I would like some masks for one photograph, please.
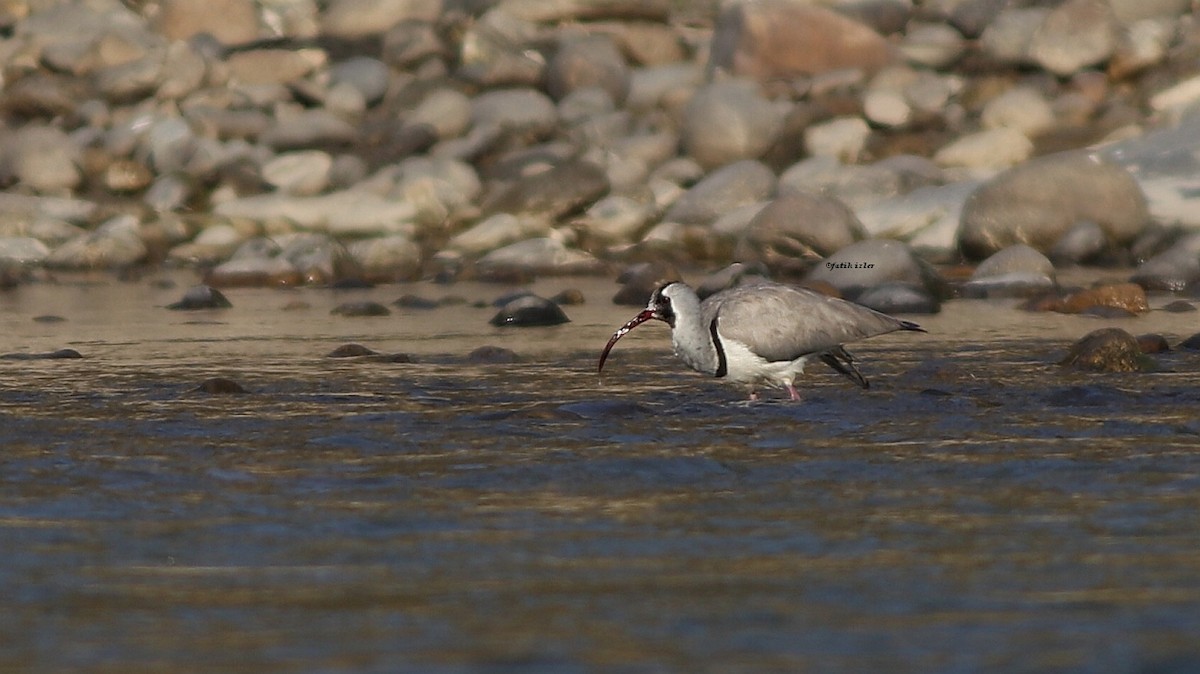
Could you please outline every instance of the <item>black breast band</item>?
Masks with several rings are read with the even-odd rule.
[[[713,344],[717,354],[717,368],[713,377],[720,378],[727,376],[727,362],[725,353],[720,339],[718,335],[717,317],[714,317],[710,324],[710,332]]]

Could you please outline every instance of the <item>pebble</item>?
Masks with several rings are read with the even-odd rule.
[[[480,364],[508,364],[518,362],[520,359],[516,352],[506,348],[492,345],[484,345],[473,350],[467,355],[466,360],[469,363]]]
[[[686,106],[682,129],[682,143],[690,156],[707,169],[723,166],[739,160],[756,159],[762,156],[775,140],[782,127],[784,110],[763,96],[757,83],[747,79],[734,79],[711,83],[698,90]]]
[[[740,261],[761,263],[773,272],[786,275],[802,273],[816,260],[833,254],[851,244],[866,238],[865,229],[851,209],[837,199],[820,195],[795,192],[775,199],[759,210],[746,227],[735,251],[735,257]]]
[[[349,317],[370,317],[387,316],[391,314],[390,310],[382,304],[372,301],[353,301],[339,304],[329,312],[333,315],[339,315]]]
[[[868,289],[890,282],[899,282],[921,287],[927,287],[927,275],[921,264],[910,248],[902,242],[886,239],[867,239],[845,247],[814,266],[804,279],[808,282],[827,283],[848,299],[854,299]]]
[[[671,222],[706,225],[712,223],[722,214],[737,207],[758,202],[770,196],[775,189],[776,177],[770,168],[755,160],[742,160],[717,169],[709,174],[680,197],[667,212],[664,219]]]
[[[210,394],[243,394],[249,392],[242,385],[233,379],[222,377],[214,377],[203,381],[192,391]]]

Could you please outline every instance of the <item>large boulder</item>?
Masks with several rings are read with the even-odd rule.
[[[1014,243],[1025,243],[1042,252],[1048,252],[1078,221],[1091,221],[1101,226],[1112,244],[1126,245],[1133,240],[1149,220],[1147,201],[1136,181],[1123,169],[1102,159],[1080,152],[1067,152],[1036,159],[1007,170],[981,186],[966,200],[957,237],[960,250],[970,258],[980,259]]]

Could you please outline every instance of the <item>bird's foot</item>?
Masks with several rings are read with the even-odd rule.
[[[749,396],[748,400],[751,402],[755,402],[759,400],[759,395],[757,391],[753,390],[749,392]]]
[[[800,401],[803,399],[798,392],[794,385],[789,383],[790,384],[786,384],[786,389],[788,392],[791,401]]]

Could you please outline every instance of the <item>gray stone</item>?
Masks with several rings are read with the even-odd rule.
[[[1073,225],[1053,246],[1048,253],[1049,259],[1058,262],[1082,263],[1093,259],[1107,249],[1108,243],[1104,230],[1097,224],[1091,221],[1080,221]]]
[[[83,154],[69,136],[60,129],[51,126],[29,125],[12,135],[0,150],[0,177],[6,175],[29,188],[39,192],[54,192],[71,190],[81,185],[82,175],[79,166]]]
[[[346,83],[352,85],[362,96],[368,105],[373,105],[381,100],[388,90],[390,79],[390,72],[387,65],[377,59],[363,56],[358,56],[333,64],[329,70],[331,85]]]
[[[69,269],[111,269],[131,266],[144,260],[149,251],[139,235],[139,222],[132,216],[119,216],[105,222],[95,230],[70,240],[55,248],[45,260],[45,264],[50,267]]]
[[[869,239],[846,246],[816,265],[806,276],[807,280],[828,283],[838,289],[844,296],[853,299],[867,289],[889,282],[903,282],[923,288],[927,286],[926,274],[921,264],[908,246],[899,241],[884,239]]]
[[[907,28],[899,49],[909,62],[934,69],[946,68],[959,59],[966,49],[966,44],[962,34],[950,26],[939,23],[920,23],[912,22]]]
[[[251,0],[164,0],[155,19],[155,28],[170,40],[187,40],[199,34],[207,34],[223,45],[234,45],[252,42],[260,36],[256,3]]]
[[[785,274],[798,274],[809,268],[815,260],[828,256],[865,237],[865,230],[852,211],[838,200],[820,195],[795,193],[780,197],[771,202],[754,217],[737,246],[735,258],[747,262],[760,262],[773,271]]]
[[[450,50],[442,40],[434,23],[422,21],[401,21],[387,30],[383,37],[381,59],[392,67],[404,69],[414,66],[427,59],[448,56]]]
[[[633,242],[643,233],[649,224],[654,213],[653,207],[625,196],[608,196],[594,203],[577,222],[585,229],[588,238],[607,245]]]
[[[34,265],[42,263],[50,254],[50,248],[44,243],[36,238],[29,236],[0,236],[0,268],[4,268],[10,265]]]
[[[556,106],[549,97],[533,89],[516,89],[488,91],[473,98],[471,102],[471,122],[478,127],[494,127],[525,134],[534,137],[544,137],[553,132],[558,122]]]
[[[987,103],[979,115],[982,126],[989,129],[1002,128],[1013,129],[1030,138],[1052,127],[1055,122],[1054,113],[1048,101],[1034,88],[1026,86],[1016,86],[1004,92]]]
[[[352,242],[346,248],[361,269],[365,280],[369,282],[395,282],[412,281],[420,278],[422,259],[421,246],[403,234],[364,239]]]
[[[586,161],[568,161],[543,172],[522,178],[481,204],[482,211],[489,214],[504,212],[540,217],[550,221],[578,212],[593,203],[607,192],[609,187],[606,175],[600,167]]]
[[[940,310],[940,302],[925,288],[916,284],[900,282],[886,282],[865,291],[856,298],[856,302],[874,310],[889,314],[937,314]]]
[[[1176,292],[1182,290],[1190,284],[1200,281],[1200,232],[1183,237],[1169,248],[1145,261],[1135,271],[1130,280],[1148,290],[1162,290]]]
[[[1025,244],[1014,244],[1003,249],[990,256],[978,265],[970,280],[963,287],[964,296],[972,297],[1026,297],[1053,289],[1055,272],[1052,262],[1040,252]]]
[[[746,80],[731,80],[713,83],[699,90],[687,105],[684,115],[682,140],[688,154],[706,168],[721,166],[738,160],[759,158],[771,146],[782,127],[783,116],[781,108],[762,96],[756,83]]]
[[[546,68],[546,61],[541,52],[530,47],[540,34],[537,26],[500,9],[491,9],[470,25],[461,39],[459,51],[459,68],[456,74],[462,80],[486,87],[536,85],[542,81]]]
[[[412,221],[418,211],[412,203],[399,202],[362,189],[352,189],[318,196],[305,197],[276,193],[261,194],[222,202],[215,207],[214,214],[226,218],[240,218],[258,222],[289,221],[306,228],[323,230],[338,236],[370,236],[391,233],[408,234],[413,228]]]
[[[404,119],[405,125],[421,125],[432,129],[439,139],[453,138],[462,135],[472,123],[472,104],[470,98],[455,90],[442,88],[430,92],[422,100]]]
[[[549,232],[549,224],[543,219],[531,217],[521,217],[508,213],[496,213],[453,237],[448,244],[448,248],[471,256],[480,255],[513,243],[538,236],[546,236]]]
[[[841,117],[808,126],[804,132],[804,141],[805,147],[811,155],[833,157],[844,163],[855,163],[862,154],[871,131],[866,121],[858,117]]]
[[[536,295],[528,294],[516,298],[504,304],[489,322],[492,326],[501,327],[528,327],[551,326],[569,322],[569,318],[556,303]]]
[[[355,39],[382,33],[401,21],[415,20],[429,22],[436,21],[442,10],[443,0],[334,0],[328,4],[320,22],[320,29],[322,34],[336,38]]]
[[[724,213],[740,206],[764,200],[773,194],[776,181],[774,173],[762,163],[754,160],[744,160],[719,168],[711,173],[680,197],[666,213],[665,220],[686,224],[709,225]]]
[[[1078,221],[1089,220],[1101,225],[1113,246],[1128,245],[1149,221],[1146,200],[1137,184],[1125,170],[1107,161],[1078,152],[1071,152],[1041,157],[1008,170],[980,186],[968,199],[964,207],[958,237],[960,250],[972,258],[985,257],[1013,243],[1026,243],[1041,251],[1047,251]]]
[[[186,311],[208,309],[229,308],[233,305],[220,291],[208,285],[201,284],[190,287],[180,300],[167,306],[169,310]]]
[[[322,192],[329,184],[333,158],[327,153],[315,150],[285,153],[281,154],[265,164],[262,169],[262,177],[269,184],[279,190],[293,195],[312,195]]]
[[[1084,68],[1105,62],[1114,52],[1117,42],[1118,23],[1107,0],[1067,0],[1050,11],[1033,35],[1029,46],[1030,56],[1041,67],[1060,76],[1071,75]]]
[[[477,262],[478,268],[485,274],[501,275],[513,272],[523,273],[565,275],[583,273],[595,273],[601,270],[603,266],[596,258],[584,252],[568,248],[556,238],[545,237],[530,239],[511,244],[487,254]]]
[[[294,110],[276,117],[276,124],[267,128],[259,137],[262,143],[278,151],[307,148],[319,145],[324,146],[347,145],[359,139],[359,129],[351,123],[327,110],[318,108],[305,110]]]
[[[617,105],[624,102],[630,87],[630,74],[628,65],[612,39],[602,34],[575,39],[568,39],[561,44],[547,66],[545,85],[547,92],[559,101],[572,92],[593,87],[603,89]]]
[[[1000,127],[961,136],[938,150],[934,156],[934,161],[943,166],[976,169],[1001,169],[1011,167],[1028,159],[1033,153],[1033,144],[1028,137],[1016,129]]]
[[[663,21],[669,16],[672,6],[670,0],[501,0],[498,5],[499,9],[528,21],[547,23],[607,19],[636,19],[656,21]]]
[[[1012,65],[1022,65],[1031,62],[1030,48],[1033,37],[1045,20],[1050,10],[1043,7],[1012,7],[1004,10],[994,17],[987,25],[980,38],[980,46],[983,52],[998,61]]]

